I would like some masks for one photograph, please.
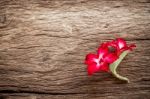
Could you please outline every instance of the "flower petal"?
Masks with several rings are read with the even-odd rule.
[[[103,59],[103,61],[109,63],[113,63],[116,59],[117,61],[118,57],[116,53],[110,53],[106,55]]]
[[[108,50],[109,52],[108,48],[108,44],[106,43],[102,43],[100,47],[98,49],[98,54],[99,58],[101,58],[105,55],[108,54]]]
[[[88,75],[91,75],[96,72],[99,71],[99,65],[98,67],[96,63],[92,63],[89,65],[88,66],[87,70],[88,68],[87,72],[88,70]]]
[[[108,63],[104,62],[101,62],[100,66],[100,70],[108,72],[109,70],[109,68]]]
[[[114,48],[118,49],[118,45],[116,41],[117,40],[113,40],[109,42],[108,41],[108,46],[114,47]]]
[[[98,56],[99,55],[92,54],[91,53],[87,55],[85,60],[85,64],[97,63],[95,61],[96,58],[97,60]]]
[[[137,46],[134,44],[130,44],[130,45],[123,48],[119,50],[118,49],[117,55],[119,55],[124,51],[128,50],[132,51],[133,48]]]
[[[131,50],[135,47],[137,46],[135,44],[131,44],[127,47]]]
[[[116,41],[118,45],[118,48],[121,49],[127,46],[127,45],[125,40],[121,38],[117,38]]]

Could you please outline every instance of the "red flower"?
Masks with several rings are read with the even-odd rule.
[[[108,71],[109,69],[109,67],[108,67],[110,63],[114,62],[118,57],[117,56],[115,53],[111,53],[109,52],[107,43],[103,43],[99,48],[98,50],[98,54],[91,54],[91,53],[86,56],[86,61],[85,62],[88,66],[87,70],[88,68],[88,74],[90,75],[94,73],[94,72],[103,71]]]
[[[126,43],[126,41],[120,38],[117,39],[110,42],[106,42],[101,44],[101,45],[98,49],[97,54],[91,54],[91,53],[87,55],[85,60],[85,64],[89,65],[88,66],[87,71],[88,69],[88,74],[91,75],[96,72],[101,71],[109,71],[109,64],[113,63],[115,61],[119,58],[120,53],[121,53],[126,50],[132,50],[133,46],[134,48],[135,46],[136,45],[132,44],[128,46]],[[112,47],[116,50],[112,52],[113,51],[110,51],[109,47]]]
[[[115,48],[116,50],[117,55],[120,55],[123,51],[128,50],[132,50],[135,46],[136,48],[135,44],[133,44],[127,45],[125,40],[121,38],[116,38],[118,39],[111,41],[113,42],[107,42],[109,43],[108,46],[111,46]]]
[[[88,54],[86,57],[86,62],[85,62],[88,66],[88,74],[90,75],[94,73],[95,72],[102,71],[100,70],[107,71],[108,71],[108,63],[105,62],[101,59],[100,59],[98,55],[92,54]]]

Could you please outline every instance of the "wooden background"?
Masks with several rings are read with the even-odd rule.
[[[150,27],[150,0],[0,0],[0,99],[150,99]],[[91,77],[87,76],[86,67],[84,63],[85,55],[91,52],[95,53],[100,43],[117,38],[118,37],[125,38],[130,43],[136,43],[137,47],[134,51],[130,53],[120,65],[118,71],[122,75],[126,76],[131,80],[130,84],[123,83],[108,73],[97,73]]]

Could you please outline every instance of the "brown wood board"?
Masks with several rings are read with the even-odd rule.
[[[150,60],[150,4],[149,0],[0,0],[0,95],[2,99],[75,99],[142,99],[150,99],[150,66],[149,68]],[[127,84],[120,81],[114,77],[109,73],[102,72],[94,74],[93,76],[88,76],[84,62],[85,57],[89,52],[96,53],[97,48],[102,42],[111,40],[116,38],[119,37],[126,39],[128,43],[134,43],[137,45],[136,49],[127,56],[119,66],[118,71],[121,75],[128,77],[131,81],[131,83]]]

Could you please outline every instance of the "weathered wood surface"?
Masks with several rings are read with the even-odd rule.
[[[76,0],[5,0],[0,0],[0,94],[0,98],[5,99],[108,99],[149,99],[150,97],[150,45],[150,4],[149,0]],[[136,43],[137,47],[133,52],[129,54],[121,64],[119,69],[119,73],[128,77],[131,81],[130,85],[123,83],[115,78],[111,74],[105,73],[98,73],[91,77],[88,77],[86,71],[86,65],[83,64],[84,62],[85,55],[90,52],[95,52],[100,43],[116,38],[117,37],[123,37],[129,42]]]

